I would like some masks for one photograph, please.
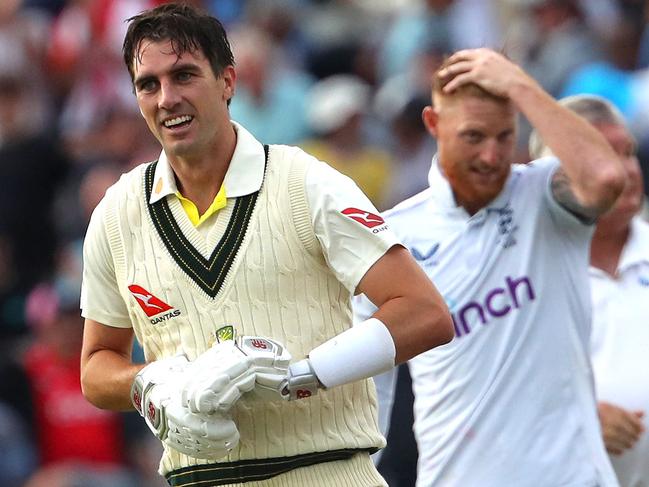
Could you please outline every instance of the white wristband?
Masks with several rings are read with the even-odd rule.
[[[309,357],[312,367],[320,382],[327,388],[345,384],[370,377],[387,371],[394,367],[396,351],[393,339],[387,327],[378,318],[371,318],[356,325],[315,348],[310,352]]]

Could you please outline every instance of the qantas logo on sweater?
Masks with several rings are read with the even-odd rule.
[[[156,324],[176,316],[180,315],[180,310],[176,310],[171,306],[155,296],[145,289],[137,285],[130,285],[128,288],[142,309],[149,318],[160,314],[166,312],[164,315],[150,320],[151,324]]]
[[[356,208],[351,207],[342,211],[342,215],[343,214],[367,227],[367,228],[372,229],[380,225],[384,225],[385,223],[384,219],[379,215],[363,210]]]

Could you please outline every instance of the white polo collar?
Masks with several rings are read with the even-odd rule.
[[[623,250],[618,267],[618,270],[622,271],[628,268],[643,262],[649,262],[649,248],[646,246],[649,241],[649,227],[641,222],[641,217],[636,215],[631,222],[630,227],[630,234],[627,242]]]
[[[464,214],[468,215],[465,209],[457,204],[450,184],[442,172],[439,162],[437,154],[433,156],[430,172],[429,170],[428,179],[431,190],[431,197],[435,205],[447,211],[453,212],[461,210]],[[478,211],[476,215],[483,213],[485,209],[492,209],[496,210],[505,208],[509,202],[511,189],[512,175],[515,172],[513,167],[503,189],[496,198],[489,203],[486,207]]]
[[[224,184],[226,188],[228,198],[235,198],[256,192],[260,189],[263,181],[265,168],[265,156],[263,145],[255,139],[253,135],[236,122],[231,121],[237,134],[237,140],[234,152],[224,179]],[[163,150],[160,154],[154,176],[154,182],[150,202],[152,204],[169,195],[175,195],[178,190],[173,170]]]
[[[455,200],[452,189],[447,179],[442,173],[439,163],[438,156],[434,155],[432,159],[431,167],[428,175],[428,179],[431,190],[431,198],[436,204],[438,206],[445,209],[452,209],[459,208]]]

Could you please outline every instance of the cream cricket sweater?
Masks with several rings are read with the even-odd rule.
[[[305,173],[311,158],[299,149],[285,146],[270,146],[264,185],[258,193],[240,198],[223,210],[216,223],[223,235],[215,248],[205,252],[204,241],[183,214],[178,201],[164,199],[152,205],[148,204],[154,170],[152,165],[142,165],[128,173],[107,193],[105,221],[120,292],[128,306],[135,334],[143,347],[148,361],[183,353],[193,360],[213,343],[215,331],[225,325],[233,325],[237,334],[266,336],[278,340],[288,348],[295,360],[305,357],[311,349],[351,326],[350,294],[328,268],[312,229],[304,187]],[[372,449],[384,446],[384,440],[377,428],[377,405],[373,384],[367,380],[318,393],[315,397],[293,402],[264,402],[243,396],[232,411],[241,435],[239,445],[223,462],[280,457],[337,449]],[[140,286],[174,309],[153,318],[146,315],[128,288],[132,285]],[[166,449],[161,462],[161,474],[205,462]]]

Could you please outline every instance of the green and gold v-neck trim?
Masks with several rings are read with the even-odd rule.
[[[250,221],[260,190],[237,198],[232,214],[224,234],[215,247],[209,258],[205,258],[192,244],[182,231],[179,225],[174,218],[166,198],[150,203],[157,160],[146,167],[145,176],[145,201],[154,226],[169,253],[180,268],[207,294],[212,298],[217,295],[232,265],[246,234]],[[264,144],[265,160],[265,166],[268,167],[268,146]]]

